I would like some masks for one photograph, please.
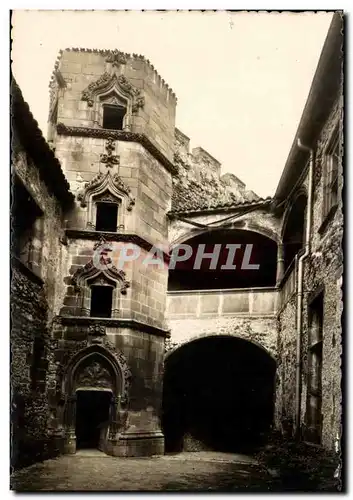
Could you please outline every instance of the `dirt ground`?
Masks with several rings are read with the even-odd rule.
[[[246,456],[221,453],[203,452],[192,452],[157,457],[139,458],[122,458],[108,456],[98,451],[83,451],[71,456],[66,455],[27,467],[14,473],[11,479],[11,489],[18,491],[158,491],[247,491],[261,492],[273,491],[275,487],[272,477],[251,458]]]

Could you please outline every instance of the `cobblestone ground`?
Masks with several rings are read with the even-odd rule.
[[[144,458],[121,458],[104,455],[97,451],[92,453],[79,453],[73,456],[65,456],[32,465],[13,474],[11,481],[11,489],[18,491],[197,491],[251,491],[264,492],[274,490],[273,481],[266,471],[248,457],[227,454],[207,452],[182,453],[178,455]]]

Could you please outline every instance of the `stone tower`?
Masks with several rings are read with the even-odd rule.
[[[121,456],[136,456],[164,453],[164,440],[160,425],[164,347],[167,333],[164,316],[168,274],[166,262],[167,234],[167,213],[171,205],[172,186],[176,96],[148,61],[142,56],[110,51],[68,49],[62,52],[56,64],[50,86],[50,105],[48,137],[75,196],[75,207],[66,218],[56,296],[56,316],[53,323],[53,334],[55,341],[55,375],[57,396],[52,405],[53,425],[66,453],[73,453],[88,442],[109,454]],[[144,261],[153,245],[163,249],[160,254],[164,262],[146,266]],[[123,261],[120,256],[133,255],[137,258]]]

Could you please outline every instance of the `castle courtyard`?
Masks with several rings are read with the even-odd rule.
[[[177,455],[166,455],[157,457],[129,458],[112,457],[96,450],[83,451],[73,456],[63,456],[32,465],[15,473],[12,480],[13,489],[19,492],[40,491],[44,492],[55,491],[189,491],[271,491],[275,488],[275,482],[269,473],[248,456],[210,452],[197,452],[181,453]]]

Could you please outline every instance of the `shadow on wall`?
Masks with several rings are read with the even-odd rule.
[[[162,424],[165,437],[166,452],[190,451],[193,446],[199,449],[227,452],[251,452],[263,443],[273,423],[275,378],[276,366],[274,359],[261,348],[243,339],[217,336],[197,340],[183,346],[168,357],[165,366]]]

